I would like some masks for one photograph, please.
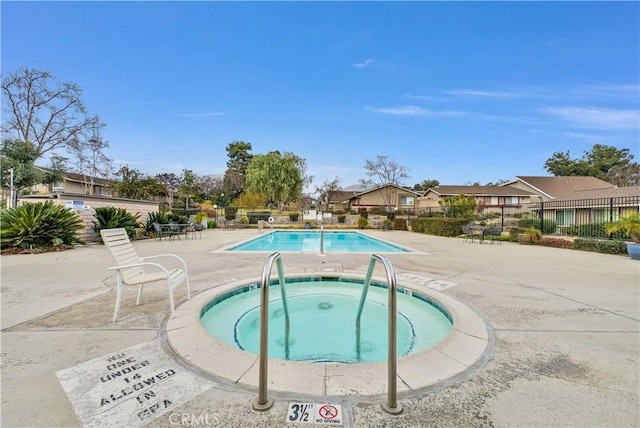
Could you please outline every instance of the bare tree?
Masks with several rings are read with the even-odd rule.
[[[325,205],[325,210],[329,210],[329,203],[334,194],[341,189],[340,185],[340,181],[338,177],[336,177],[332,180],[327,179],[321,186],[315,186],[315,191],[318,195],[318,197]]]
[[[108,178],[111,174],[113,170],[112,160],[103,151],[109,147],[109,143],[101,138],[101,128],[105,125],[98,122],[91,130],[91,134],[88,138],[84,139],[84,134],[79,138],[74,139],[67,144],[67,151],[74,156],[73,162],[75,171],[83,176],[86,194],[93,195],[95,184],[95,178]]]
[[[90,129],[100,122],[98,116],[88,116],[84,105],[81,99],[81,90],[76,84],[67,82],[57,83],[50,73],[22,67],[18,72],[12,73],[6,78],[2,80],[3,103],[6,121],[3,121],[2,128],[3,137],[32,143],[35,147],[38,157],[56,149],[65,147],[77,139],[84,130]]]
[[[385,155],[377,155],[376,161],[367,160],[364,167],[369,180],[361,180],[361,184],[372,183],[380,188],[384,204],[388,212],[392,212],[397,205],[397,186],[402,186],[403,182],[408,176],[408,169],[404,166],[400,165],[394,160]]]

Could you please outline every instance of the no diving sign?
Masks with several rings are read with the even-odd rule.
[[[290,403],[287,415],[287,422],[310,423],[336,425],[342,425],[342,410],[341,405],[331,404],[301,403]]]

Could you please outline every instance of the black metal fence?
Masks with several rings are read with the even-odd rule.
[[[604,225],[632,212],[638,212],[640,208],[640,196],[621,197],[539,202],[516,205],[478,206],[464,206],[434,207],[417,210],[416,214],[420,216],[440,216],[462,218],[466,218],[472,223],[490,226],[500,226],[504,229],[535,227],[541,230],[546,235],[571,236],[597,238],[609,238],[605,232]]]

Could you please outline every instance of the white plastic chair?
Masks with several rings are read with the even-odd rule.
[[[136,305],[140,304],[144,284],[167,279],[171,317],[175,317],[175,310],[173,290],[184,282],[187,290],[187,300],[190,300],[190,292],[188,272],[185,261],[179,256],[172,254],[164,254],[139,258],[133,247],[124,228],[102,229],[100,232],[105,245],[115,259],[118,265],[107,269],[117,271],[117,295],[113,319],[115,323],[121,305],[124,285],[135,285],[139,286]],[[171,257],[181,261],[182,268],[169,269],[158,263],[146,261],[163,257]],[[153,268],[148,271],[144,268]]]

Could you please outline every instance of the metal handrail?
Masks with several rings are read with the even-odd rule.
[[[360,321],[363,309],[376,261],[381,262],[385,268],[388,285],[388,387],[387,402],[381,404],[382,409],[386,412],[393,415],[400,414],[403,410],[401,405],[397,403],[397,294],[397,286],[395,274],[392,264],[387,258],[377,254],[373,254],[370,260],[359,304],[356,320],[356,347],[358,359],[360,356]]]
[[[285,317],[285,357],[289,359],[289,315],[286,296],[285,280],[281,257],[279,252],[274,252],[266,259],[261,278],[260,317],[260,343],[258,397],[253,401],[252,408],[257,411],[266,411],[272,407],[273,401],[268,398],[267,389],[268,365],[268,313],[270,277],[273,263],[276,262]]]

